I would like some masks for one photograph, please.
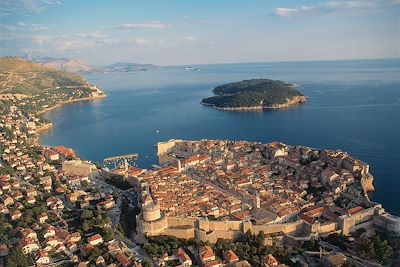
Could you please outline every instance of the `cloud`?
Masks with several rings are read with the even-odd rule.
[[[118,46],[122,47],[135,45],[146,46],[163,45],[164,41],[160,40],[155,41],[146,39],[139,37],[122,36],[122,38],[115,36],[109,36],[106,34],[99,31],[94,31],[86,33],[80,33],[68,35],[41,35],[41,34],[30,36],[22,35],[16,36],[13,38],[16,43],[25,43],[31,47],[31,52],[37,51],[45,49],[49,52],[67,53],[71,52],[73,53],[82,52],[95,49],[110,48],[114,48]]]
[[[41,35],[36,35],[32,37],[33,41],[37,43],[37,44],[41,46],[42,45],[43,45],[52,39],[52,37],[51,36]]]
[[[198,38],[193,36],[186,36],[184,39],[189,42],[194,42],[198,40]]]
[[[214,20],[204,19],[206,20],[201,20],[200,23],[205,24],[241,24],[244,22],[240,20],[223,19]]]
[[[17,29],[17,27],[12,25],[2,24],[0,24],[0,29],[8,30],[9,31],[13,31]]]
[[[88,35],[88,36],[98,39],[98,38],[102,38],[107,37],[107,35],[99,31],[92,31],[94,32],[90,32]]]
[[[47,30],[48,30],[51,28],[41,24],[30,23],[30,24],[23,22],[20,21],[20,22],[15,23],[14,25],[0,24],[0,28],[10,31],[17,31],[17,30],[21,32],[22,31],[26,32],[26,30],[29,30],[33,32],[37,32]]]
[[[358,11],[367,10],[380,9],[390,7],[396,4],[399,0],[392,0],[391,2],[386,0],[345,0],[341,1],[328,1],[320,5],[316,6],[304,6],[297,8],[276,7],[275,11],[275,15],[281,17],[288,17],[303,16],[313,14],[326,14],[343,11],[350,10],[354,10]]]
[[[31,23],[30,26],[31,31],[36,31],[34,32],[48,30],[51,28],[44,25],[40,24]]]
[[[0,13],[3,15],[24,15],[30,13],[40,13],[47,9],[48,6],[53,5],[61,4],[61,1],[57,0],[1,0],[0,3]]]
[[[120,29],[141,29],[139,28],[146,29],[162,29],[172,26],[169,24],[163,23],[159,21],[150,21],[146,22],[130,23],[128,23],[122,24],[115,27],[115,28]]]
[[[140,45],[148,44],[150,42],[142,38],[132,38],[128,40],[128,43]]]
[[[59,45],[61,46],[58,46],[58,50],[61,52],[70,51],[82,51],[90,48],[94,48],[95,46],[95,44],[89,40],[81,39],[69,39],[71,40],[66,40]]]
[[[314,10],[314,7],[303,6],[299,8],[284,8],[280,7],[276,8],[275,14],[281,17],[286,17],[298,15],[303,15],[307,13],[309,13]]]

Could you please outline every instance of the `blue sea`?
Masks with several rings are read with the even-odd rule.
[[[41,142],[45,145],[63,145],[74,148],[81,157],[100,163],[105,157],[130,153],[139,153],[138,166],[146,168],[157,162],[155,151],[156,142],[173,138],[188,139],[225,139],[270,142],[276,140],[292,145],[302,145],[326,149],[342,149],[354,156],[370,164],[370,169],[375,178],[376,191],[372,195],[373,200],[381,202],[389,212],[400,216],[400,59],[386,60],[291,62],[206,65],[195,66],[199,71],[185,70],[185,66],[173,66],[145,72],[102,74],[87,74],[86,79],[107,92],[107,98],[100,100],[70,104],[47,113],[45,116],[53,122],[54,127],[41,135]],[[306,104],[283,110],[244,113],[220,111],[200,105],[201,99],[212,95],[211,91],[215,86],[230,82],[252,78],[262,78],[277,79],[299,85],[299,90],[310,98]]]

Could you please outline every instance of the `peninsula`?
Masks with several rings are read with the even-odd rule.
[[[24,113],[29,114],[37,113],[39,114],[67,103],[86,100],[91,100],[105,97],[105,93],[93,85],[92,85],[80,76],[72,73],[56,70],[15,57],[5,57],[0,59],[0,109],[7,109],[13,105],[19,106]]]
[[[256,111],[266,109],[278,109],[290,107],[297,104],[306,102],[306,97],[295,88],[295,85],[286,83],[278,80],[262,79],[252,79],[238,82],[230,83],[215,87],[213,90],[214,96],[202,99],[201,104],[208,106],[211,106],[220,110],[229,111]]]

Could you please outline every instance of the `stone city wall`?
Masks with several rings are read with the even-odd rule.
[[[167,217],[168,223],[168,227],[179,227],[188,226],[195,227],[196,221],[197,223],[198,218],[192,218],[174,217]]]
[[[250,226],[250,230],[253,234],[257,234],[261,231],[263,231],[265,235],[278,233],[291,234],[296,234],[302,232],[303,228],[303,221],[300,220],[295,222],[290,223],[274,224],[256,225],[252,225]]]
[[[195,233],[194,228],[181,229],[167,228],[163,233],[163,235],[175,236],[175,237],[184,239],[188,239],[195,238]]]

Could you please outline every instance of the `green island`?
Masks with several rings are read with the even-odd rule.
[[[227,111],[253,111],[267,109],[275,109],[286,108],[301,103],[305,103],[307,99],[304,95],[295,88],[295,85],[286,83],[278,80],[262,79],[252,79],[250,80],[242,80],[244,81],[230,83],[215,87],[213,90],[214,96],[208,98],[204,98],[200,103],[204,105]]]

